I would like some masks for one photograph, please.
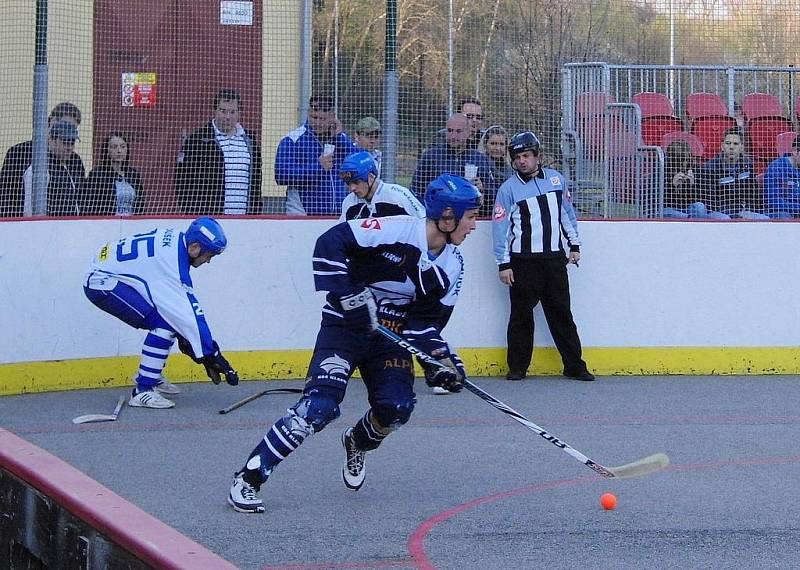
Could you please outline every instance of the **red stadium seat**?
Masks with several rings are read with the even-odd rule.
[[[742,114],[747,121],[757,118],[783,116],[783,109],[779,99],[773,95],[762,93],[752,93],[745,96],[742,100]]]
[[[723,138],[726,131],[737,126],[736,120],[729,116],[727,105],[718,95],[711,93],[693,93],[686,98],[686,111],[690,121],[690,132],[698,137],[702,143],[704,148],[703,158],[709,159],[719,154]]]
[[[792,145],[795,140],[798,136],[796,132],[791,131],[780,133],[776,138],[776,145],[778,156],[783,156],[791,151]]]
[[[687,143],[693,156],[700,158],[704,158],[704,146],[700,139],[695,135],[681,131],[663,134],[660,145],[665,151],[669,144],[679,140]]]
[[[748,150],[753,158],[756,172],[761,172],[776,158],[780,155],[777,145],[778,136],[782,134],[793,130],[793,123],[783,115],[784,111],[781,102],[776,96],[763,93],[752,93],[745,96],[742,100],[742,112],[747,122],[746,129],[749,146]]]
[[[634,203],[636,198],[636,164],[637,139],[634,134],[626,131],[617,131],[613,136],[609,145],[609,163],[610,181],[609,194],[611,202],[624,203]]]
[[[644,92],[633,95],[632,102],[640,106],[642,117],[642,140],[645,145],[656,146],[660,144],[663,135],[670,132],[683,130],[683,124],[681,120],[674,116],[674,111],[671,103],[665,94],[651,92]]]
[[[719,95],[712,93],[693,93],[687,96],[686,103],[686,113],[690,120],[694,120],[698,118],[709,117],[728,116],[728,109],[726,104]]]
[[[639,105],[643,118],[647,117],[668,116],[674,116],[674,109],[668,97],[664,94],[653,92],[643,92],[635,94],[632,98],[632,102]]]
[[[604,92],[585,92],[577,95],[576,102],[577,117],[581,117],[601,115],[605,113],[605,108],[607,104],[616,102],[613,96]]]
[[[618,117],[606,115],[606,105],[616,101],[612,95],[602,92],[586,92],[578,95],[576,101],[576,130],[583,144],[585,158],[591,161],[597,161],[602,159],[604,151],[605,131],[606,120],[618,122]]]
[[[748,122],[747,131],[747,135],[749,143],[749,152],[755,157],[773,160],[778,155],[777,144],[777,137],[782,133],[788,132],[792,130],[793,126],[789,120],[784,117],[761,117]]]

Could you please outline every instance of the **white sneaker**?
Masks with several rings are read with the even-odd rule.
[[[155,390],[162,394],[171,395],[181,394],[181,390],[178,386],[172,383],[162,376],[161,376],[159,382],[154,386]],[[136,377],[138,376],[134,375],[131,379],[133,384],[137,384]]]
[[[180,394],[181,390],[178,386],[170,382],[162,376],[160,382],[155,385],[155,390],[162,394],[173,395]]]
[[[175,404],[154,390],[149,390],[136,393],[132,395],[127,404],[132,407],[141,407],[157,409],[166,409],[174,407]]]
[[[437,395],[449,395],[454,393],[440,386],[435,386],[433,387],[432,388],[432,394]]]
[[[256,494],[257,492],[255,488],[244,480],[241,472],[237,472],[234,477],[229,493],[227,501],[230,506],[236,511],[244,513],[262,513],[266,511],[263,502]]]
[[[347,428],[342,434],[342,444],[346,453],[346,460],[342,468],[342,479],[347,489],[354,491],[358,491],[364,483],[366,473],[365,468],[365,458],[366,452],[356,447],[352,437],[353,428]]]

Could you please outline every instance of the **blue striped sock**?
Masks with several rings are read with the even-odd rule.
[[[166,329],[157,328],[150,331],[147,335],[143,343],[141,360],[136,380],[138,391],[152,390],[154,386],[161,381],[161,375],[173,343],[175,338],[175,333]]]
[[[266,481],[273,469],[290,454],[302,444],[305,438],[302,434],[290,430],[287,426],[287,418],[281,418],[269,429],[262,440],[251,453],[243,471],[245,480],[252,485],[259,486]]]

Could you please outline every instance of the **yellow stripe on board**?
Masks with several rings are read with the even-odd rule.
[[[789,347],[711,347],[609,348],[587,348],[584,356],[591,370],[598,375],[737,375],[800,374],[800,349]],[[139,356],[18,363],[0,365],[0,395],[92,388],[116,387],[130,385],[139,363]],[[232,352],[226,354],[244,379],[303,379],[306,373],[311,350]],[[500,376],[506,373],[505,348],[479,348],[458,350],[471,376]],[[174,354],[170,358],[164,374],[173,382],[207,381],[204,369],[183,355]],[[556,348],[536,348],[529,375],[559,375],[563,370]]]

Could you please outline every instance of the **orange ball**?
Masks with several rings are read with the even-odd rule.
[[[604,493],[600,498],[600,503],[602,507],[606,510],[614,510],[617,505],[617,499],[615,495],[611,493]]]

